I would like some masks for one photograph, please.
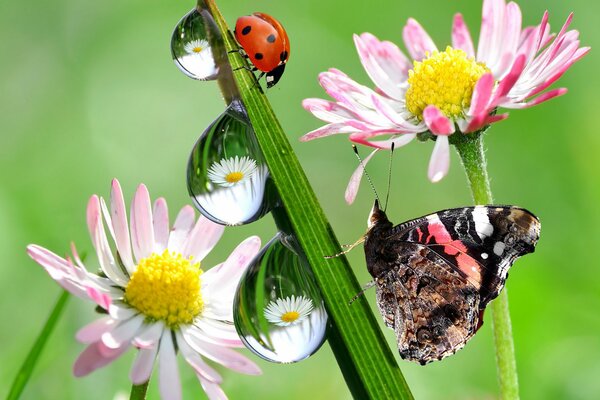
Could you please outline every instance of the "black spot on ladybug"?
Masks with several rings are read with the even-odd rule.
[[[257,53],[253,56],[258,60],[264,59],[262,58],[264,57],[262,53]]]
[[[280,59],[281,61],[285,61],[288,57],[288,52],[286,51],[282,51],[280,55]]]
[[[267,42],[272,43],[274,43],[276,39],[275,35],[274,34],[270,34],[267,38]]]
[[[251,30],[251,26],[247,25],[249,26],[244,27],[242,30],[242,34],[245,35],[249,34]]]

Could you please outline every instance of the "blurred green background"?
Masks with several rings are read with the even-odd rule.
[[[195,5],[192,1],[91,1],[57,0],[50,2],[0,2],[0,233],[1,349],[0,396],[4,395],[60,292],[58,286],[24,253],[27,243],[37,243],[64,255],[72,239],[81,250],[91,248],[85,223],[85,203],[93,192],[108,197],[111,178],[120,178],[128,202],[139,182],[146,182],[153,197],[166,196],[172,216],[188,201],[184,175],[189,150],[203,130],[224,108],[216,83],[191,81],[174,67],[169,50],[170,32],[179,19]],[[485,141],[496,202],[521,205],[534,211],[543,222],[542,237],[535,254],[518,261],[508,282],[522,396],[526,399],[600,399],[600,284],[598,263],[600,186],[597,75],[600,65],[595,49],[559,81],[571,91],[565,96],[529,110],[513,111],[509,119],[492,127]],[[302,98],[325,97],[317,82],[317,73],[335,65],[362,83],[370,85],[353,47],[352,34],[367,31],[400,44],[402,26],[411,15],[421,22],[442,49],[449,41],[453,12],[462,11],[475,39],[480,25],[481,1],[310,1],[222,0],[217,2],[231,26],[238,16],[261,10],[277,17],[287,29],[293,47],[284,79],[267,94],[341,242],[350,243],[364,233],[373,195],[365,184],[352,207],[343,201],[344,187],[357,164],[346,137],[339,136],[301,144],[296,138],[322,124],[300,107]],[[75,330],[96,317],[90,304],[73,298],[52,336],[23,399],[111,399],[129,392],[127,375],[134,353],[83,379],[72,378],[71,367],[82,346],[73,340]],[[401,367],[417,399],[490,399],[498,397],[490,321],[464,349],[446,360],[423,367],[399,360]],[[265,372],[258,378],[225,372],[224,390],[233,399],[348,399],[350,395],[328,345],[310,359],[294,365],[275,365],[257,360]],[[425,176],[432,143],[415,143],[396,151],[389,216],[395,223],[440,209],[470,204],[470,195],[455,153],[449,176],[438,184],[430,184]],[[521,3],[526,25],[537,24],[545,8],[550,9],[552,29],[556,32],[570,11],[575,11],[574,28],[580,30],[583,44],[598,48],[600,3],[585,1],[534,0]],[[204,266],[213,265],[223,259],[242,238],[258,233],[265,242],[274,234],[274,224],[267,218],[249,226],[229,229]],[[380,192],[385,191],[388,159],[381,155],[368,166]],[[189,368],[182,368],[185,398],[203,398],[204,394]],[[360,248],[349,256],[360,282],[370,281]],[[393,331],[383,329],[391,347],[395,345]],[[158,398],[156,380],[151,385],[149,398]],[[374,307],[374,290],[366,295]]]

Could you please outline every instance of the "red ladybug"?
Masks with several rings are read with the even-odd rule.
[[[234,33],[235,37],[256,69],[262,71],[258,79],[266,74],[267,87],[269,88],[275,85],[281,77],[284,71],[286,63],[289,58],[290,50],[289,40],[286,32],[280,23],[272,17],[266,14],[256,12],[249,16],[244,16],[237,19]]]

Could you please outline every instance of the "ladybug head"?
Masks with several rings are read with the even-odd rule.
[[[274,86],[280,79],[285,69],[285,63],[283,63],[279,65],[274,69],[266,73],[266,76],[267,88],[270,88]]]

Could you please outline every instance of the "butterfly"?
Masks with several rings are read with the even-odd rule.
[[[452,355],[472,338],[482,324],[483,311],[489,302],[498,296],[505,284],[510,267],[517,258],[534,250],[540,234],[540,223],[537,217],[527,210],[514,206],[497,206],[493,205],[456,208],[441,211],[393,226],[376,200],[368,221],[369,229],[364,238],[364,248],[368,270],[374,279],[378,307],[386,325],[395,331],[400,357],[423,364]]]

